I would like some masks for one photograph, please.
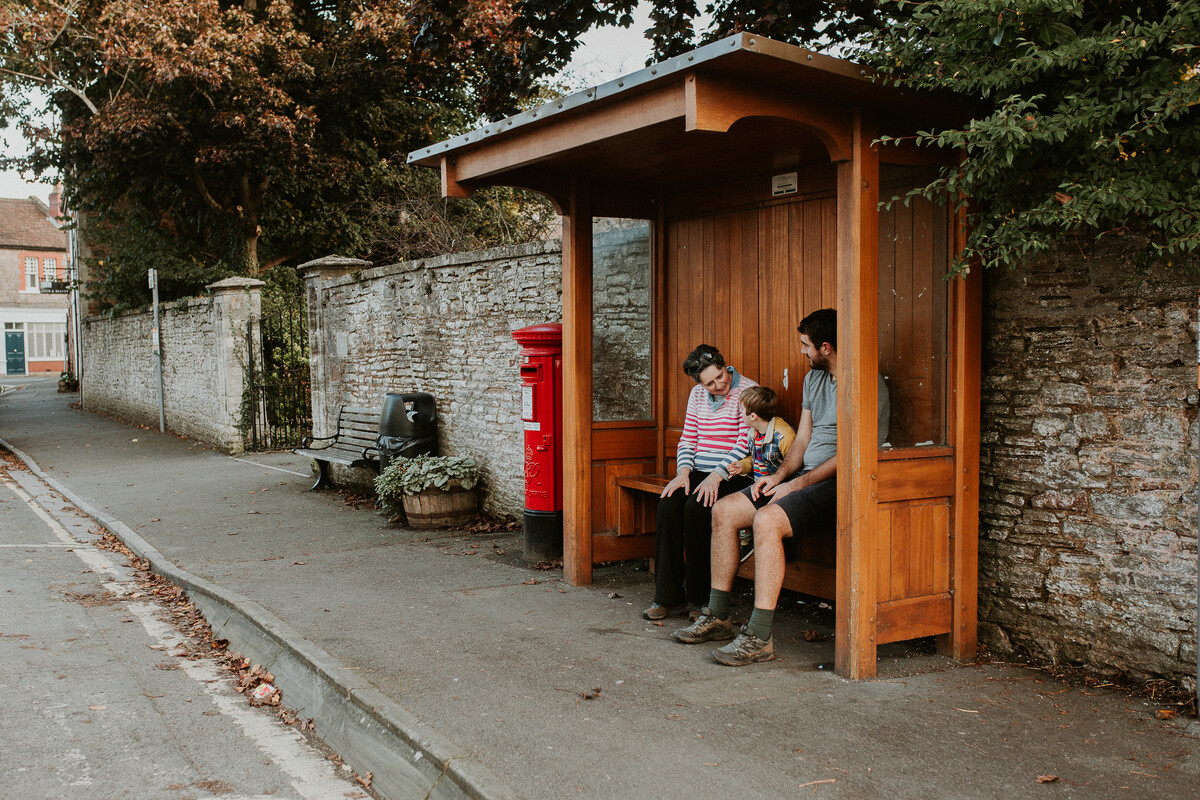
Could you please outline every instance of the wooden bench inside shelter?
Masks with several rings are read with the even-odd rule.
[[[831,526],[807,536],[794,537],[785,541],[785,552],[788,558],[783,587],[831,601],[836,600],[836,528]],[[672,476],[659,474],[626,476],[616,479],[619,494],[618,503],[618,536],[641,535],[655,532],[658,498]],[[754,557],[752,553],[739,567],[738,577],[754,580]]]
[[[379,433],[380,411],[343,405],[339,409],[334,435],[323,437],[308,436],[304,439],[301,447],[293,449],[293,453],[313,459],[317,466],[317,478],[310,490],[332,485],[329,475],[329,464],[372,469],[378,473],[380,465],[377,438]]]

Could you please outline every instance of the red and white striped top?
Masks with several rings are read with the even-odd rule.
[[[736,377],[735,383],[718,409],[713,409],[709,393],[698,383],[689,395],[684,427],[677,449],[677,468],[687,468],[692,470],[710,472],[717,468],[747,430],[740,405],[740,395],[744,389],[758,385],[754,380],[738,374],[730,367]]]

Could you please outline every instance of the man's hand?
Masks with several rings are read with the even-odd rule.
[[[682,469],[677,474],[666,486],[660,495],[660,498],[665,498],[669,496],[679,489],[683,489],[685,495],[690,494],[690,470],[686,469]]]
[[[759,478],[754,484],[751,491],[752,499],[757,500],[761,496],[773,496],[777,486],[784,476],[779,472]]]
[[[711,473],[697,488],[694,495],[697,501],[706,507],[711,507],[717,500],[719,486],[722,479],[715,473]]]

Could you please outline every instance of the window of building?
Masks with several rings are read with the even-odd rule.
[[[29,323],[27,335],[28,358],[32,361],[56,361],[64,358],[66,328],[65,323],[53,322],[51,323]]]
[[[26,257],[24,261],[25,263],[25,289],[31,291],[38,291],[39,284],[38,281],[38,257]]]
[[[43,265],[43,279],[49,281],[54,281],[58,279],[57,264],[57,259],[53,257],[43,258],[42,267]]]

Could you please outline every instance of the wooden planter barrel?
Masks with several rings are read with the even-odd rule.
[[[409,528],[424,529],[460,526],[470,521],[476,513],[478,506],[478,488],[465,490],[453,483],[449,489],[428,488],[417,494],[407,494],[403,496],[403,505]]]

